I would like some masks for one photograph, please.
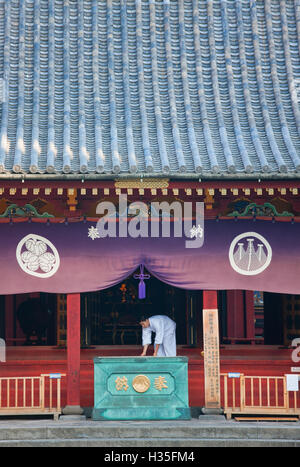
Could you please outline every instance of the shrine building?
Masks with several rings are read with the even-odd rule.
[[[188,357],[189,404],[196,415],[201,408],[221,410],[229,402],[233,380],[237,382],[240,375],[280,379],[299,370],[300,305],[300,2],[287,0],[0,0],[0,239],[1,261],[0,302],[0,337],[7,354],[0,363],[0,394],[9,378],[61,374],[61,404],[67,414],[89,413],[93,405],[93,358],[101,356],[140,356],[142,348],[140,314],[169,315],[177,324],[177,355]],[[268,391],[268,401],[249,402],[249,413],[257,406],[282,413],[300,412],[300,395],[295,389],[289,408],[279,409],[287,387]],[[182,219],[186,237],[173,235],[179,211],[188,206],[190,210]],[[141,235],[141,226],[152,222],[159,235]],[[170,221],[170,237],[160,234],[165,221]],[[107,236],[101,236],[97,226],[102,218]],[[210,332],[217,346],[210,345]]]

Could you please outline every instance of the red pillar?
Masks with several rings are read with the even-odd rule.
[[[63,411],[64,415],[80,415],[84,412],[80,406],[80,294],[68,294],[67,297],[67,404]]]
[[[218,308],[218,298],[217,291],[213,290],[209,290],[207,291],[203,291],[203,309],[217,310]]]

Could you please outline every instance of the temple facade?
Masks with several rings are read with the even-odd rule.
[[[0,377],[59,371],[68,375],[62,389],[65,413],[78,413],[92,405],[92,358],[101,355],[140,355],[141,333],[137,320],[141,312],[169,315],[177,322],[178,355],[189,356],[189,384],[190,406],[219,410],[223,403],[219,392],[222,372],[264,373],[265,369],[278,376],[291,372],[293,342],[300,337],[300,242],[300,6],[299,0],[0,0],[0,244],[3,276],[0,285],[0,336],[6,343],[6,362],[0,363]],[[208,358],[212,351],[208,338],[212,322],[218,344],[216,362]],[[171,235],[180,216],[185,236]],[[215,387],[209,394],[210,364],[215,368]],[[142,227],[151,224],[157,235],[143,235]],[[169,237],[160,231],[166,220],[172,225]],[[141,280],[145,288],[145,299],[138,294]]]

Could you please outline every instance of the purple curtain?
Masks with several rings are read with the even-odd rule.
[[[110,287],[120,282],[130,275],[142,264],[151,274],[164,282],[177,287],[188,289],[235,289],[256,290],[300,294],[300,223],[240,220],[236,221],[232,220],[206,220],[204,226],[204,245],[200,248],[186,248],[186,238],[92,238],[89,234],[92,227],[96,227],[96,223],[82,222],[65,224],[19,223],[0,225],[1,270],[0,293],[5,294],[36,292],[66,293],[94,291]]]

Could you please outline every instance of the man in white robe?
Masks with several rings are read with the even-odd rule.
[[[144,316],[140,320],[140,324],[143,328],[142,335],[143,352],[142,352],[141,356],[146,356],[149,345],[151,345],[152,337],[152,332],[155,332],[154,351],[153,356],[164,356],[171,357],[176,356],[176,323],[171,319],[167,316],[163,315],[156,315],[148,318]]]

